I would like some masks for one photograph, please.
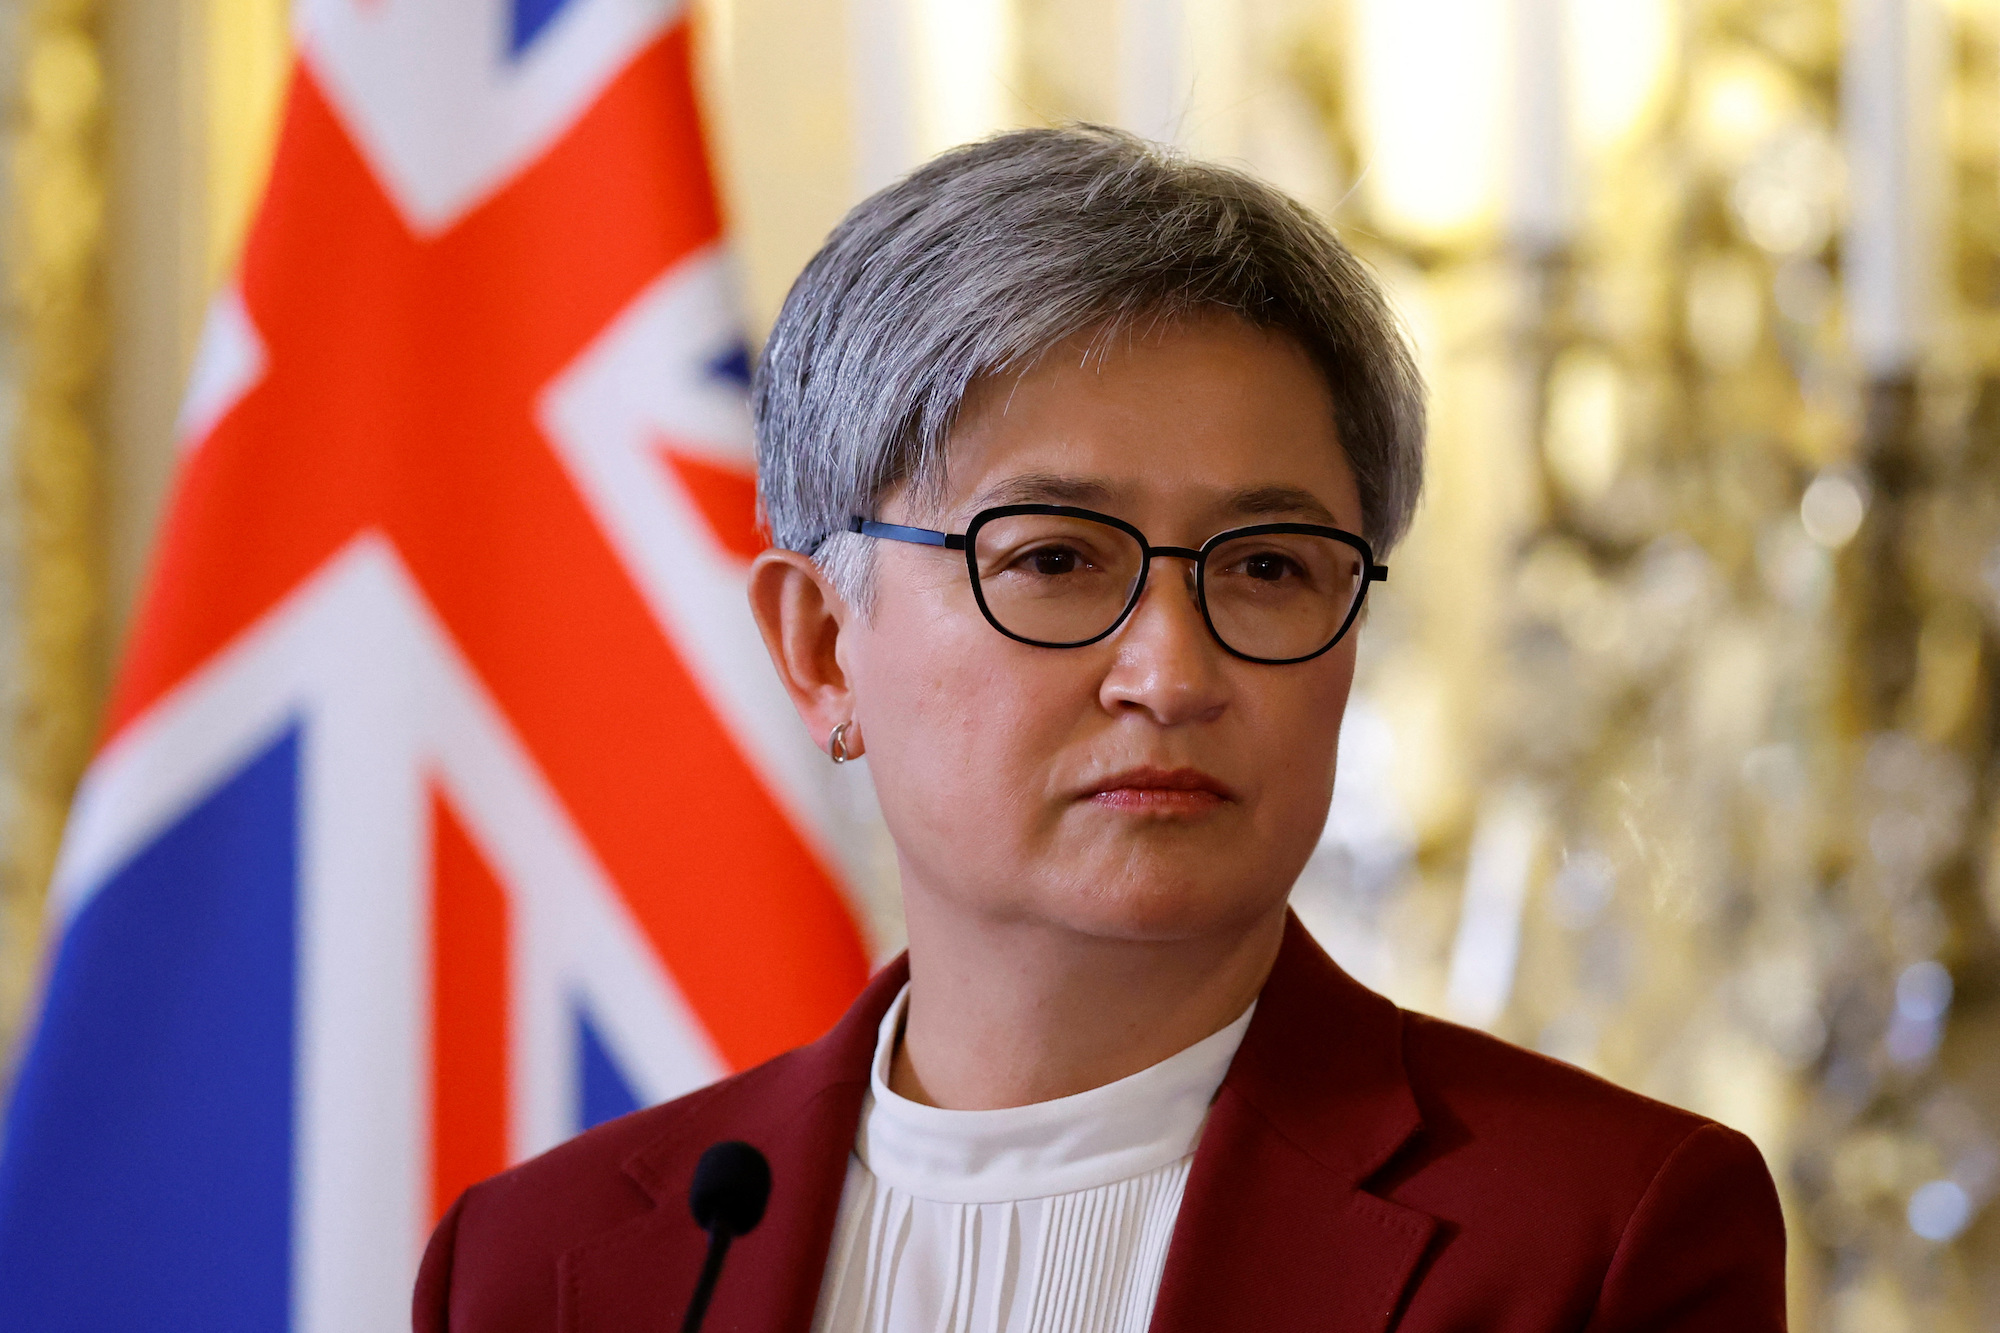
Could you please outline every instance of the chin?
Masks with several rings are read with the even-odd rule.
[[[1240,932],[1282,907],[1288,896],[1291,878],[1247,874],[1240,865],[1209,875],[1190,873],[1189,867],[1157,868],[1154,873],[1128,866],[1084,881],[1074,878],[1062,886],[1051,886],[1052,901],[1043,902],[1045,916],[1079,933],[1114,940],[1170,942]]]

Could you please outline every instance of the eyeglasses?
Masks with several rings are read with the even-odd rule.
[[[1237,658],[1264,664],[1290,664],[1314,659],[1338,643],[1358,616],[1369,586],[1388,577],[1364,538],[1334,527],[1279,522],[1235,528],[1215,535],[1199,548],[1152,545],[1138,528],[1109,515],[1067,505],[1021,504],[986,509],[975,516],[961,535],[852,517],[847,531],[874,538],[964,551],[976,602],[990,625],[1007,637],[1038,647],[1069,648],[1090,645],[1117,631],[1139,603],[1155,557],[1194,561],[1196,599],[1209,630],[1222,647]]]

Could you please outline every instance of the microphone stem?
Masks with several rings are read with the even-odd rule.
[[[709,1244],[701,1273],[687,1309],[682,1326],[682,1333],[699,1333],[706,1311],[719,1277],[732,1237],[726,1229],[719,1226],[709,1231]]]

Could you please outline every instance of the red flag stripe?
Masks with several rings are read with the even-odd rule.
[[[509,1025],[508,904],[499,881],[448,804],[434,793],[430,804],[433,841],[432,986],[432,1220],[438,1219],[464,1189],[509,1165]]]

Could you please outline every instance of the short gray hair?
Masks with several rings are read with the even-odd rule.
[[[1277,189],[1236,170],[1183,157],[1119,130],[1086,125],[1011,132],[947,152],[859,204],[841,221],[792,286],[760,358],[752,388],[761,499],[776,544],[815,557],[845,597],[865,607],[868,542],[845,533],[850,515],[873,517],[876,503],[897,485],[940,486],[946,438],[969,387],[982,376],[1019,372],[1064,340],[1220,309],[1297,340],[1323,373],[1331,391],[1338,434],[1358,486],[1366,535],[1380,556],[1408,527],[1422,483],[1424,392],[1411,350],[1375,279],[1320,219]]]

